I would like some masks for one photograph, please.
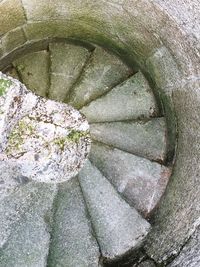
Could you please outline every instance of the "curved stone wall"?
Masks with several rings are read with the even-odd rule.
[[[176,159],[172,176],[166,192],[153,220],[153,228],[145,246],[146,253],[158,263],[169,263],[177,256],[184,245],[199,226],[200,219],[200,184],[199,179],[200,167],[199,163],[200,153],[199,141],[200,119],[200,97],[199,84],[200,72],[199,65],[200,61],[199,54],[199,31],[198,27],[199,19],[199,5],[197,0],[166,1],[159,0],[153,1],[149,0],[129,1],[131,0],[95,1],[91,0],[85,1],[60,0],[56,1],[46,0],[42,1],[36,0],[6,0],[0,2],[0,37],[0,65],[1,71],[19,56],[29,51],[36,50],[46,47],[50,39],[65,38],[87,43],[93,43],[106,48],[114,52],[130,65],[140,69],[154,86],[156,95],[165,113],[170,131],[170,141],[169,152],[173,153],[176,136],[178,140],[177,144]],[[178,131],[174,131],[176,122]]]

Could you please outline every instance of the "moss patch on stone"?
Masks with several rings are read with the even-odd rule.
[[[55,144],[58,145],[61,150],[64,150],[65,145],[69,142],[78,143],[80,139],[80,138],[88,136],[89,132],[87,131],[82,131],[72,130],[66,137],[56,138],[54,141]]]
[[[10,80],[4,79],[0,79],[0,96],[4,95],[5,94],[7,89],[11,86],[12,82]]]
[[[20,153],[21,146],[23,145],[25,138],[25,137],[33,134],[35,130],[33,126],[22,119],[23,120],[20,120],[18,124],[13,130],[10,134],[8,141],[8,145],[6,151],[8,155],[11,155],[13,151],[19,152]],[[18,150],[20,151],[15,151]]]
[[[67,137],[68,140],[73,142],[77,143],[81,137],[85,137],[89,134],[88,131],[80,131],[72,130],[68,136]]]

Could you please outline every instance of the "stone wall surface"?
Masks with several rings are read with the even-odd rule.
[[[200,34],[200,5],[198,0],[111,0],[107,1],[83,0],[60,0],[56,1],[50,0],[21,0],[6,0],[0,2],[0,68],[2,69],[15,58],[31,49],[37,50],[46,45],[46,39],[57,38],[66,38],[80,40],[97,44],[113,51],[135,67],[140,68],[155,88],[155,95],[159,98],[172,133],[171,135],[172,151],[175,144],[174,134],[178,138],[175,164],[171,180],[159,208],[154,217],[154,224],[145,247],[147,254],[159,263],[166,264],[179,254],[178,258],[169,266],[199,266],[191,264],[191,255],[197,255],[196,244],[199,244],[198,238],[192,236],[200,223],[200,182],[199,178],[200,168],[199,162],[200,154],[199,136],[200,130],[200,50],[199,42]],[[194,247],[188,251],[186,245],[183,251],[184,244],[193,239],[187,246]],[[183,265],[184,257],[190,257]],[[178,129],[175,133],[175,123]],[[198,255],[194,260],[199,261]]]

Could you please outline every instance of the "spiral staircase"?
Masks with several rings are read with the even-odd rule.
[[[199,161],[199,60],[197,36],[198,30],[193,22],[199,16],[192,13],[198,6],[193,0],[195,8],[184,10],[191,2],[180,0],[185,3],[181,6],[178,1],[121,0],[103,1],[74,1],[2,0],[0,4],[0,70],[8,76],[20,81],[30,90],[43,98],[69,105],[76,109],[84,116],[90,127],[91,148],[86,162],[77,175],[66,182],[54,184],[32,181],[26,177],[15,177],[16,189],[0,199],[0,267],[101,267],[153,267],[157,266],[180,267],[198,267],[200,263],[199,258],[199,201],[200,191],[198,179]],[[9,168],[0,166],[1,176],[9,175]]]
[[[28,181],[15,192],[3,199],[1,220],[7,227],[1,227],[1,232],[3,248],[0,255],[0,266],[52,266],[98,266],[102,263],[106,266],[125,266],[131,263],[130,256],[136,253],[142,245],[150,229],[148,218],[157,205],[167,185],[171,172],[171,163],[167,161],[167,135],[166,122],[159,108],[150,85],[142,73],[134,70],[121,61],[118,57],[99,47],[92,46],[86,47],[62,41],[64,42],[50,42],[46,50],[28,53],[15,60],[3,72],[19,80],[35,93],[40,96],[71,105],[85,115],[90,125],[90,134],[92,141],[92,145],[88,160],[77,176],[66,182],[58,185],[39,184]]]

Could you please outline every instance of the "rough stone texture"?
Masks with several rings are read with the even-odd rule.
[[[176,20],[181,27],[185,31],[189,34],[194,34],[198,40],[199,38],[200,40],[200,33],[199,20],[200,16],[199,1],[197,0],[193,0],[189,2],[186,0],[170,0],[166,1],[160,0],[156,0],[154,1],[167,11],[166,12],[172,16],[174,20]]]
[[[19,166],[14,166],[6,161],[7,162],[1,161],[0,166],[0,175],[1,173],[0,180],[0,201],[4,198],[9,195],[20,187],[28,183],[29,181],[28,177],[22,175],[18,167]]]
[[[180,253],[176,258],[171,264],[167,265],[169,267],[196,267],[200,266],[200,251],[199,247],[200,241],[200,227],[198,227],[194,234],[190,237],[189,241],[186,243]]]
[[[174,86],[174,85],[179,83],[180,81],[180,72],[178,66],[176,62],[166,47],[159,48],[151,57],[150,56],[146,62],[147,67],[150,71],[156,82],[156,85],[160,88]]]
[[[137,267],[156,267],[156,266],[152,261],[148,260],[143,262],[142,262],[138,265],[135,266]]]
[[[99,249],[92,230],[81,191],[77,177],[68,182],[60,185],[55,205],[54,221],[52,227],[52,236],[50,249],[48,261],[48,266],[51,267],[70,266],[71,267],[98,267],[99,257]]]
[[[21,77],[22,81],[27,87],[27,88],[31,90],[37,94],[44,97],[46,96],[49,88],[49,55],[47,51],[40,51],[38,52],[30,53],[20,58],[13,62],[13,64],[17,69]]]
[[[79,37],[87,39],[101,45],[105,44],[111,48],[118,46],[122,49],[130,49],[132,53],[138,61],[142,61],[146,56],[150,55],[155,48],[159,47],[161,42],[158,37],[151,34],[148,29],[142,26],[138,18],[132,18],[125,8],[126,1],[108,1],[102,0],[97,2],[93,0],[85,1],[76,1],[76,5],[73,1],[65,1],[61,0],[56,2],[48,1],[40,2],[42,1],[37,0],[32,3],[26,0],[25,0],[24,5],[27,10],[28,18],[35,21],[43,21],[37,25],[37,23],[31,23],[32,34],[34,30],[34,38],[39,38],[42,32],[45,33],[44,28],[42,31],[36,27],[43,27],[44,23],[51,21],[47,30],[51,35],[58,36],[62,35],[62,37],[68,35],[68,36]],[[128,10],[136,5],[137,1],[132,1],[128,5]],[[65,31],[63,24],[63,19],[68,19],[68,24],[65,20]],[[54,30],[56,23],[58,31],[52,30],[52,24]],[[129,58],[130,54],[126,57]],[[114,40],[114,46],[112,43]]]
[[[91,138],[95,140],[112,146],[134,154],[140,156],[145,157],[151,160],[163,161],[165,157],[166,149],[166,126],[164,118],[156,118],[146,122],[124,122],[98,123],[90,125],[90,130]]]
[[[45,267],[47,258],[50,238],[47,221],[48,221],[48,217],[56,191],[56,187],[48,185],[30,183],[28,186],[22,187],[16,192],[0,202],[0,218],[1,216],[0,225],[1,237],[0,264],[1,267],[8,267],[12,266],[17,267],[28,267],[26,266],[36,267],[40,266]]]
[[[0,15],[1,13],[0,20],[0,26],[1,24],[0,31],[0,36],[5,33],[25,23],[26,21],[25,16],[23,10],[22,4],[20,0],[6,0],[0,2]]]
[[[147,159],[138,157],[120,150],[96,143],[95,142],[92,146],[90,154],[90,159],[101,171],[104,175],[126,199],[129,204],[133,206],[137,209],[141,211],[145,216],[149,214],[155,207],[160,199],[160,198],[165,190],[169,177],[171,173],[169,169],[157,163],[147,160]]]
[[[23,31],[21,27],[19,27],[11,31],[4,35],[2,39],[2,43],[4,51],[4,53],[8,53],[10,52],[17,47],[23,44],[27,41]]]
[[[10,195],[6,197],[0,201],[0,223],[1,227],[0,228],[0,249],[4,248],[9,240],[9,239],[24,216],[24,215],[29,213],[29,212],[37,201],[41,201],[43,196],[43,202],[46,196],[46,204],[44,202],[44,210],[46,205],[49,201],[50,206],[50,198],[52,202],[52,200],[55,189],[55,187],[51,185],[41,184],[36,184],[33,182],[28,183],[28,184],[21,187]],[[39,215],[39,209],[38,212]]]
[[[124,254],[132,249],[137,249],[141,246],[143,241],[149,230],[150,224],[143,219],[135,209],[130,207],[117,193],[108,180],[88,161],[79,174],[79,179],[83,192],[94,229],[103,257],[110,260],[123,256]]]
[[[149,237],[146,248],[149,255],[153,257],[158,262],[167,262],[168,258],[176,256],[181,248],[199,225],[200,209],[200,204],[199,161],[200,156],[199,141],[200,135],[199,112],[199,103],[200,99],[199,88],[199,81],[184,83],[182,87],[174,88],[173,95],[173,101],[175,106],[179,129],[179,135],[176,156],[176,161],[173,170],[173,174],[170,179],[166,192],[163,198],[158,211],[155,217],[155,225]]]
[[[151,36],[153,36],[163,44],[169,49],[171,55],[175,60],[178,66],[181,76],[179,77],[179,81],[188,76],[194,76],[199,75],[199,55],[198,48],[199,50],[198,40],[195,40],[192,32],[189,34],[180,26],[170,13],[155,1],[143,0],[139,1],[125,0],[123,7],[129,15],[132,20],[132,26],[139,21],[142,28],[146,28]],[[193,8],[191,8],[191,1],[186,0],[180,1],[176,0],[173,5],[178,5],[176,10],[180,15],[182,12],[182,5],[183,1],[185,2],[184,5],[187,6],[190,11],[191,15],[195,17]],[[169,6],[171,1],[161,0],[165,6]],[[140,44],[138,47],[133,47],[138,51]],[[193,27],[193,24],[191,20],[190,27]],[[143,51],[142,56],[147,52]],[[132,29],[131,25],[129,25],[129,29]],[[129,51],[133,50],[129,46]],[[130,42],[126,36],[128,43]],[[148,50],[147,46],[144,48]],[[135,32],[134,35],[138,35]],[[150,56],[148,54],[147,58]],[[168,2],[169,4],[165,4]],[[155,46],[155,39],[154,44]]]
[[[1,150],[0,159],[3,164],[7,163],[14,173],[18,169],[18,175],[24,176],[37,181],[48,182],[60,182],[65,181],[76,175],[82,166],[86,158],[90,148],[90,142],[88,132],[89,126],[87,122],[78,111],[65,104],[45,99],[35,95],[29,91],[17,81],[10,78],[10,80],[5,76],[1,74],[0,87],[1,96],[0,99],[0,106],[1,110],[0,119],[0,132]]]
[[[115,87],[109,92],[104,96],[94,101],[87,106],[82,108],[81,111],[87,118],[89,122],[94,122],[117,121],[128,120],[142,118],[147,118],[152,117],[158,115],[158,110],[152,91],[143,75],[139,72],[127,80],[123,83]]]
[[[198,134],[199,130],[199,94],[197,89],[199,86],[198,78],[200,73],[199,62],[199,42],[198,38],[199,34],[199,0],[176,0],[172,1],[160,0],[153,1],[147,0],[126,0],[106,1],[102,0],[96,1],[92,0],[84,1],[57,1],[52,2],[39,0],[32,2],[27,0],[34,10],[33,14],[35,20],[50,19],[59,18],[62,13],[62,20],[58,21],[31,23],[27,25],[27,32],[30,39],[40,39],[44,37],[75,37],[106,46],[121,55],[127,60],[134,58],[134,62],[141,66],[143,70],[149,71],[144,63],[148,57],[155,53],[160,55],[160,51],[156,49],[165,46],[175,61],[181,73],[178,83],[184,85],[184,91],[179,89],[179,94],[176,98],[175,108],[181,131],[179,133],[181,142],[178,146],[178,152],[177,159],[181,153],[181,158],[177,163],[174,177],[165,198],[162,203],[167,202],[165,206],[161,204],[161,210],[165,207],[155,221],[158,231],[155,231],[155,236],[160,237],[151,241],[151,245],[158,244],[155,249],[158,258],[158,253],[162,254],[160,258],[162,261],[163,255],[168,258],[178,251],[184,242],[191,234],[190,230],[196,227],[195,223],[199,215],[199,181],[198,177],[199,169],[199,138]],[[15,20],[8,20],[9,16],[6,14],[12,14],[16,12],[17,8],[11,8],[10,13],[4,12],[7,8],[7,3],[13,3],[13,7],[17,1],[14,0],[10,1],[1,1],[1,5],[6,4],[1,17],[1,29],[15,26]],[[51,12],[46,12],[45,6],[49,7],[54,7]],[[160,73],[163,78],[170,78],[167,73]],[[165,60],[161,60],[161,68],[165,69]],[[171,90],[171,96],[173,96],[175,90],[172,85]],[[149,72],[153,81],[157,83],[150,71]],[[165,88],[161,88],[164,96],[166,93]],[[182,120],[186,117],[184,125],[182,129]],[[64,20],[64,18],[74,19],[74,21]],[[186,217],[191,219],[185,220],[179,220]],[[71,16],[65,14],[71,11]],[[191,86],[186,85],[190,80]],[[179,105],[179,97],[181,100],[181,105]],[[171,109],[169,118],[173,113]],[[196,79],[196,86],[193,83]],[[161,77],[158,82],[163,80]],[[166,106],[165,101],[162,105]]]
[[[32,21],[43,20],[60,19],[64,19],[67,17],[76,9],[77,5],[80,5],[82,1],[78,0],[75,4],[75,2],[70,0],[67,4],[65,0],[60,0],[56,2],[52,0],[47,0],[42,2],[38,0],[32,0],[31,2],[28,0],[22,0],[22,2],[24,6],[28,20]]]
[[[69,103],[77,108],[80,108],[92,101],[92,100],[97,98],[104,94],[114,87],[114,86],[123,81],[131,74],[131,70],[121,61],[115,56],[107,52],[101,48],[96,48],[92,55],[88,64],[83,71],[82,75],[76,85],[71,92],[69,99]]]
[[[85,64],[90,54],[87,49],[79,46],[72,45],[64,43],[52,43],[49,47],[50,51],[51,67],[51,78],[49,92],[48,97],[55,100],[62,101],[66,100],[68,93],[72,86],[78,79]]]

